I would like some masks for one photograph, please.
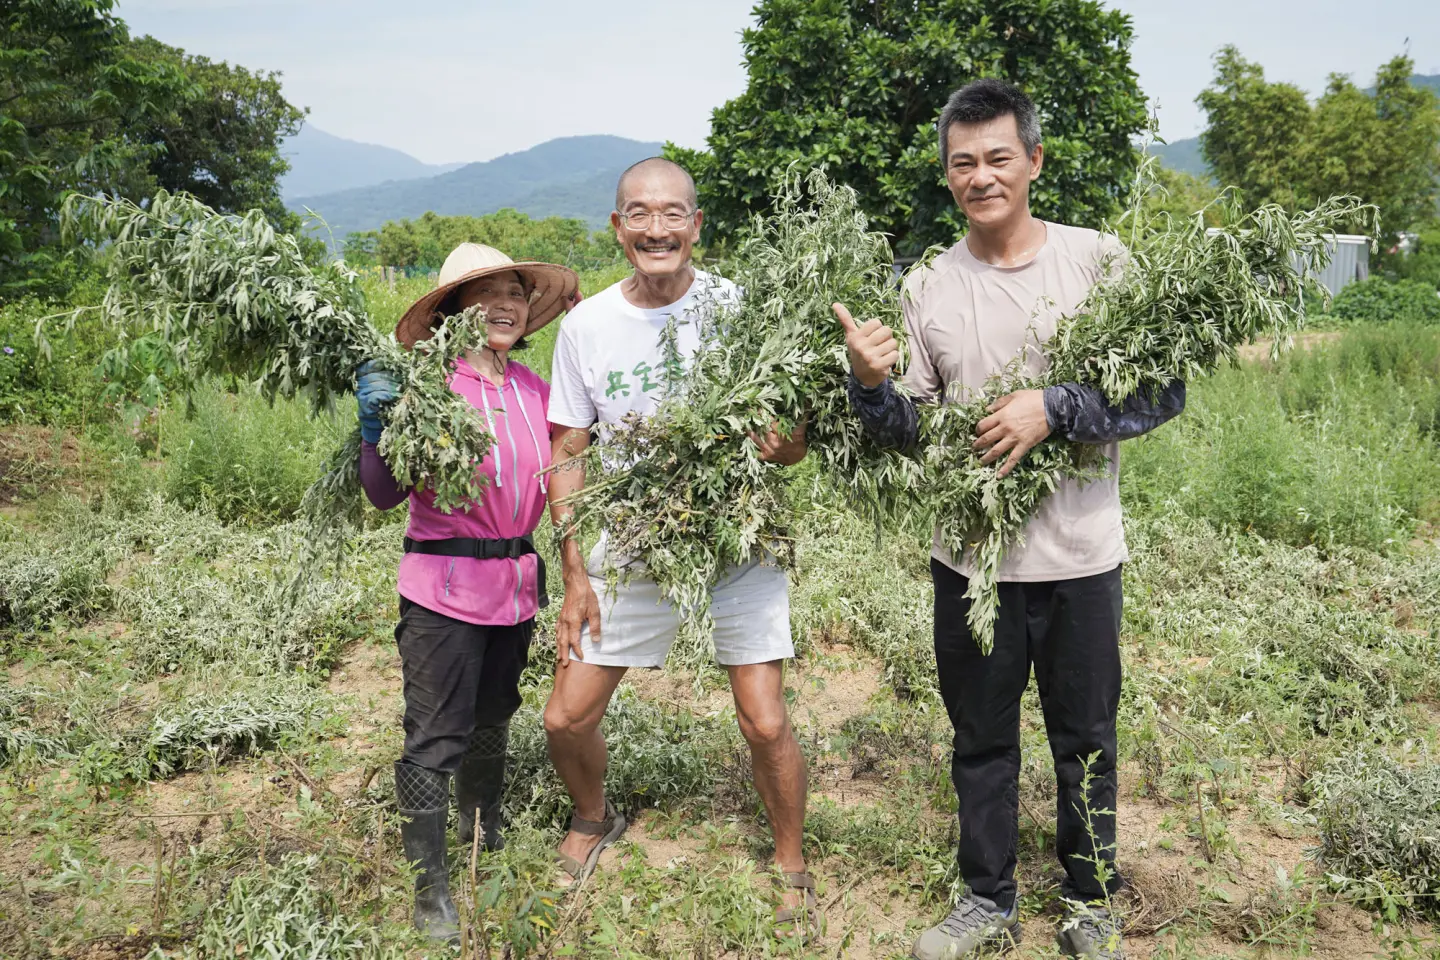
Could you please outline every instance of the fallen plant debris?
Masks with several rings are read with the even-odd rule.
[[[1321,839],[1320,852],[1332,887],[1380,910],[1392,922],[1405,915],[1440,916],[1440,781],[1440,768],[1426,756],[1407,764],[1372,748],[1362,747],[1335,759],[1316,780],[1317,807]]]

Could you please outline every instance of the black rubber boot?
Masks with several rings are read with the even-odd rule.
[[[446,825],[449,803],[449,775],[398,761],[394,766],[397,802],[402,821],[401,832],[405,858],[416,865],[414,920],[417,930],[435,940],[454,940],[459,938],[458,914],[449,892],[446,859]]]
[[[459,841],[468,848],[473,844],[475,816],[478,809],[482,832],[481,842],[485,851],[503,850],[504,840],[501,831],[501,803],[504,789],[508,734],[508,722],[497,726],[477,727],[472,736],[469,747],[455,775],[455,792]]]

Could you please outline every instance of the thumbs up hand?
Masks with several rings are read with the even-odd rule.
[[[845,330],[847,347],[853,374],[862,385],[873,388],[884,382],[899,359],[899,348],[891,330],[876,319],[871,319],[857,325],[846,307],[839,303],[833,303],[832,308]]]

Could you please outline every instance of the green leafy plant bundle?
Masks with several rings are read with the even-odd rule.
[[[140,341],[166,352],[176,388],[189,393],[208,374],[251,379],[266,398],[307,396],[317,412],[354,388],[357,367],[368,361],[396,376],[402,386],[397,400],[382,413],[385,426],[378,448],[400,485],[433,491],[441,509],[451,509],[483,496],[483,477],[474,468],[494,442],[486,426],[468,402],[447,387],[455,358],[485,342],[483,315],[474,307],[442,324],[433,337],[409,351],[371,324],[355,274],[340,262],[311,265],[293,235],[276,231],[258,209],[241,216],[221,215],[189,195],[161,192],[142,206],[127,200],[72,196],[63,211],[66,230],[97,245],[110,284],[98,312],[121,336],[104,363],[120,370],[129,366],[128,352]],[[333,457],[330,470],[307,494],[304,513],[323,528],[334,528],[358,517],[362,504],[358,475],[358,429]]]
[[[996,398],[1020,390],[1073,382],[1094,386],[1113,404],[1137,393],[1153,395],[1176,379],[1193,380],[1234,359],[1238,345],[1270,337],[1276,350],[1304,324],[1309,279],[1329,260],[1331,234],[1358,220],[1374,224],[1374,210],[1352,197],[1336,197],[1297,215],[1270,204],[1245,214],[1231,199],[1222,204],[1221,226],[1209,229],[1201,213],[1185,219],[1147,218],[1137,201],[1120,223],[1128,232],[1128,255],[1101,267],[1105,277],[1075,311],[1060,320],[1056,333],[1041,346],[1048,365],[1041,376],[1026,376],[1018,359],[966,401],[927,408],[920,428],[925,471],[919,495],[936,514],[941,543],[957,557],[969,550],[975,569],[967,591],[970,629],[984,651],[991,649],[998,607],[996,574],[1007,549],[1018,540],[1041,503],[1065,477],[1085,481],[1099,476],[1105,465],[1098,449],[1052,436],[1038,445],[1005,477],[998,477],[998,464],[984,465],[972,448],[976,425]],[[1142,197],[1147,180],[1143,169],[1138,192]]]
[[[848,367],[844,333],[830,306],[839,300],[864,317],[899,318],[891,253],[884,235],[870,231],[853,191],[814,172],[803,178],[792,173],[768,218],[756,218],[752,233],[725,270],[743,293],[736,301],[714,300],[699,330],[700,348],[682,373],[673,320],[663,339],[669,391],[655,414],[621,423],[605,441],[592,447],[591,476],[606,475],[574,496],[579,522],[597,518],[609,536],[609,555],[625,574],[638,559],[671,601],[703,623],[710,587],[730,568],[771,553],[785,566],[793,561],[789,483],[782,467],[762,461],[751,434],[763,434],[773,425],[784,435],[803,425],[820,484],[877,510],[893,503],[892,491],[908,487],[919,465],[901,455],[876,448],[849,412],[846,391]]]

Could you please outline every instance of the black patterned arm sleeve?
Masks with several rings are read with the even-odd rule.
[[[907,450],[915,447],[919,432],[918,413],[913,399],[897,391],[889,379],[874,387],[866,387],[851,374],[848,381],[848,394],[851,408],[871,438],[883,447]]]
[[[1099,389],[1071,382],[1044,389],[1044,400],[1046,415],[1052,430],[1071,441],[1085,443],[1101,443],[1138,437],[1174,418],[1185,408],[1186,384],[1177,379],[1153,396],[1140,393],[1127,397],[1120,405],[1109,405]]]

